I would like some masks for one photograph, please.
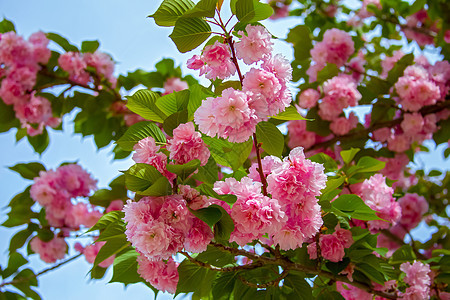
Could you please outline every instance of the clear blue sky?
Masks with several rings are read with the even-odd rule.
[[[110,54],[118,62],[116,75],[139,68],[152,71],[155,63],[164,57],[175,57],[176,63],[180,64],[194,54],[192,53],[180,55],[169,38],[170,29],[156,27],[153,21],[145,16],[155,11],[160,2],[156,0],[111,1],[99,0],[62,1],[54,0],[28,1],[22,0],[0,0],[0,17],[5,17],[15,22],[17,32],[26,37],[38,30],[58,33],[78,45],[84,40],[100,39],[101,50]],[[133,163],[129,160],[112,162],[111,147],[97,151],[91,138],[82,139],[79,135],[73,135],[72,126],[66,126],[64,133],[51,131],[51,144],[41,157],[34,153],[25,140],[15,144],[15,132],[0,134],[0,207],[5,207],[11,198],[32,182],[24,180],[6,168],[21,162],[40,161],[48,168],[54,168],[63,162],[76,160],[98,180],[100,188],[105,187],[111,179],[119,175],[118,170],[126,169]],[[153,293],[146,287],[139,285],[133,285],[124,290],[121,284],[106,284],[107,281],[89,282],[87,274],[89,266],[81,257],[78,261],[41,277],[39,291],[45,300],[98,299],[118,300],[127,297],[133,299],[153,299]],[[450,169],[450,161],[443,162],[442,150],[422,157],[421,161],[429,168]],[[0,226],[0,262],[3,266],[7,260],[7,249],[10,235],[19,230],[7,230]],[[267,23],[270,31],[276,36],[285,37],[287,30],[295,25],[295,20]],[[281,43],[275,49],[288,57],[292,57],[292,50]],[[34,254],[33,267],[37,272],[46,267]],[[0,211],[0,222],[5,221],[5,211]],[[161,295],[158,299],[166,299],[171,297]]]

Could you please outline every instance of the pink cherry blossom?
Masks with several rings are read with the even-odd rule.
[[[302,92],[299,97],[299,103],[300,107],[305,108],[311,108],[315,106],[320,98],[320,93],[315,89],[309,88]]]
[[[264,60],[271,56],[272,48],[271,35],[263,26],[257,25],[255,26],[248,24],[245,29],[246,32],[240,31],[238,33],[241,37],[240,41],[235,44],[236,52],[237,57],[243,60],[245,64],[251,64],[260,60]]]
[[[413,194],[407,193],[404,197],[399,198],[398,202],[401,208],[402,214],[399,223],[409,230],[410,230],[417,226],[420,222],[423,216],[428,210],[428,204],[425,198],[414,193]]]
[[[177,269],[178,265],[172,258],[168,259],[167,263],[163,261],[152,261],[148,259],[143,255],[139,255],[137,259],[138,263],[138,271],[139,275],[156,288],[164,292],[175,293],[179,277]]]
[[[213,80],[217,78],[220,79],[225,79],[232,75],[236,73],[236,68],[231,59],[231,53],[228,45],[215,41],[214,45],[209,45],[205,47],[203,51],[201,56],[201,60],[206,64],[205,73],[206,78]]]
[[[37,237],[35,237],[31,240],[30,245],[31,249],[36,253],[39,253],[40,259],[47,263],[53,263],[59,260],[64,258],[67,249],[67,245],[64,239],[55,237],[51,240],[47,242],[42,241]]]
[[[172,78],[168,78],[164,83],[163,87],[165,91],[164,94],[168,94],[179,91],[187,89],[189,87],[186,81],[184,81],[177,77],[170,77]]]
[[[167,149],[170,153],[169,158],[174,160],[178,164],[184,164],[194,159],[199,159],[202,166],[206,164],[210,156],[209,150],[201,138],[201,134],[195,131],[194,123],[190,122],[189,123],[181,124],[173,130],[173,138],[169,140],[167,145]]]

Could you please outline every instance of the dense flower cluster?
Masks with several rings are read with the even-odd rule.
[[[36,177],[30,191],[31,198],[45,208],[46,212],[46,218],[51,226],[56,227],[64,227],[77,229],[82,225],[90,228],[101,217],[102,213],[91,206],[81,202],[75,204],[70,200],[77,197],[84,197],[89,196],[90,192],[96,188],[96,180],[93,180],[89,174],[78,165],[74,164],[71,164],[62,166],[55,170],[41,171],[38,178]]]
[[[352,234],[349,230],[341,229],[339,223],[332,234],[328,234],[320,235],[319,240],[319,245],[322,257],[329,260],[333,262],[337,262],[342,261],[345,255],[344,249],[350,247],[353,243],[353,239]],[[318,243],[314,242],[307,246],[308,253],[311,259],[317,259],[317,244]]]
[[[232,194],[237,196],[237,202],[231,207],[231,216],[235,224],[235,230],[232,234],[231,240],[235,241],[242,246],[256,239],[260,238],[267,233],[274,244],[279,244],[283,250],[294,249],[302,245],[303,241],[312,237],[317,233],[323,223],[320,213],[320,208],[315,197],[320,195],[320,190],[325,187],[326,177],[323,171],[323,166],[306,159],[302,148],[297,148],[292,150],[289,156],[282,161],[274,156],[266,156],[262,162],[263,172],[268,184],[268,192],[272,195],[272,199],[261,193],[261,179],[255,163],[250,169],[248,177],[242,178],[240,182],[232,178],[228,178],[214,185],[214,190],[219,194]]]
[[[161,261],[154,261],[147,259],[145,256],[141,255],[137,257],[138,265],[138,274],[153,286],[159,290],[164,291],[171,293],[175,293],[179,277],[177,269],[178,265],[172,258],[168,258],[167,262]]]
[[[42,69],[41,64],[46,64],[51,56],[51,51],[47,47],[49,41],[43,32],[37,32],[32,34],[27,41],[13,32],[8,32],[0,35],[0,77],[1,81],[0,94],[1,99],[8,105],[13,105],[16,116],[20,121],[22,127],[27,129],[27,133],[31,136],[37,135],[42,133],[45,126],[55,127],[59,125],[60,119],[53,116],[50,102],[45,98],[36,94],[34,90],[38,71]]]
[[[401,214],[401,207],[398,202],[396,202],[392,195],[394,191],[392,187],[387,186],[385,182],[385,177],[380,174],[375,174],[375,175],[364,181],[360,186],[352,191],[360,195],[364,202],[373,210],[377,211],[377,216],[384,220],[372,220],[367,222],[368,228],[372,231],[376,231],[380,229],[385,229],[389,228],[391,224],[394,225],[400,220]]]
[[[401,298],[406,300],[421,299],[427,299],[430,294],[430,286],[431,280],[429,275],[430,271],[430,266],[418,261],[414,261],[413,265],[409,262],[403,263],[400,266],[400,270],[406,274],[406,275],[403,281],[409,285],[409,286],[404,293],[400,293]]]
[[[167,149],[170,153],[169,158],[174,160],[178,164],[184,164],[194,159],[199,159],[202,166],[207,163],[210,155],[210,152],[201,138],[201,134],[195,131],[194,123],[190,122],[189,123],[181,124],[175,129],[173,131],[173,138],[168,141]]]
[[[31,250],[39,255],[41,260],[47,263],[53,263],[58,260],[63,259],[66,253],[67,249],[67,245],[64,239],[56,237],[52,238],[49,242],[42,241],[39,237],[34,237],[30,243]]]
[[[354,43],[351,37],[347,32],[334,28],[326,31],[321,42],[316,43],[310,53],[315,64],[311,65],[307,72],[309,76],[309,81],[312,82],[316,81],[317,77],[317,73],[325,67],[327,63],[332,63],[339,67],[343,66],[354,52],[355,52]]]
[[[242,38],[236,45],[237,57],[241,58],[248,64],[263,61],[260,68],[251,68],[244,77],[242,91],[229,88],[224,90],[221,97],[214,98],[210,97],[206,99],[195,113],[195,123],[199,125],[199,129],[206,135],[227,138],[232,142],[244,142],[255,132],[257,122],[269,120],[268,118],[284,110],[292,101],[290,92],[287,85],[292,76],[292,69],[288,61],[281,55],[272,56],[271,49],[270,35],[264,27],[247,25],[246,29],[247,35],[241,32]],[[227,70],[220,57],[214,60],[221,70]],[[193,68],[195,56],[188,63],[188,67]],[[228,47],[224,43],[219,47]],[[227,57],[227,63],[232,61]],[[208,45],[204,51],[209,50]]]
[[[110,56],[104,53],[97,51],[93,53],[68,52],[61,55],[58,60],[58,63],[63,70],[69,73],[69,78],[77,84],[86,85],[89,83],[94,81],[92,74],[88,72],[87,68],[90,67],[96,69],[96,76],[102,76],[98,79],[105,79],[111,87],[115,87],[117,79],[113,75],[115,65],[114,62]]]

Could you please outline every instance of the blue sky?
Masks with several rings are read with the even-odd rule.
[[[174,57],[177,65],[187,60],[193,53],[180,55],[169,38],[170,29],[156,27],[151,19],[145,17],[157,9],[160,1],[153,0],[111,1],[99,0],[62,1],[54,0],[28,1],[23,0],[0,0],[1,15],[15,22],[17,32],[26,37],[36,31],[55,32],[67,37],[73,44],[80,45],[81,41],[97,39],[101,42],[100,50],[109,53],[118,62],[116,71],[117,75],[140,68],[152,71],[155,63],[164,57]],[[98,151],[95,147],[92,139],[72,134],[73,129],[69,123],[62,132],[51,131],[51,142],[49,147],[40,158],[25,141],[15,142],[15,132],[0,134],[0,180],[1,184],[0,195],[0,207],[5,207],[13,196],[32,182],[24,180],[6,168],[21,162],[40,161],[48,168],[54,168],[64,161],[77,161],[99,181],[99,188],[105,187],[111,179],[119,175],[118,170],[126,169],[133,163],[129,160],[113,162],[110,154],[111,146]],[[153,299],[153,293],[146,287],[139,285],[129,286],[125,291],[120,284],[104,284],[108,281],[90,282],[87,275],[90,266],[81,257],[78,261],[41,277],[39,291],[45,300],[67,299],[123,299],[127,297],[135,299]],[[419,161],[429,168],[450,169],[450,161],[443,161],[441,151],[422,156]],[[287,29],[296,25],[294,20],[266,23],[269,29],[275,36],[286,37]],[[10,235],[19,230],[10,230],[0,227],[0,239],[5,242],[0,243],[0,264],[4,265],[8,259],[6,251]],[[289,58],[292,57],[292,50],[281,42],[276,45],[276,52],[280,52]],[[36,257],[32,257],[33,267],[37,271],[47,267]],[[0,212],[0,223],[5,220],[4,212]],[[158,299],[172,298],[162,295]],[[184,72],[188,71],[183,67]]]

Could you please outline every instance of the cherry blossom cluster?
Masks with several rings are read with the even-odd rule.
[[[201,138],[201,134],[195,131],[195,128],[192,122],[181,124],[173,130],[173,138],[169,139],[166,149],[170,152],[169,158],[176,162],[174,163],[183,164],[195,159],[199,159],[202,166],[206,164],[210,156],[210,152]],[[143,163],[151,165],[157,169],[160,173],[172,181],[176,176],[167,170],[167,155],[160,151],[161,147],[157,145],[153,137],[148,137],[139,141],[134,147],[135,152],[133,155],[133,160],[137,163]]]
[[[354,185],[352,187],[352,191],[360,196],[367,206],[376,211],[377,211],[377,216],[384,220],[375,220],[367,221],[368,228],[373,232],[376,232],[381,229],[386,229],[400,221],[401,215],[401,206],[393,197],[394,189],[386,184],[386,178],[380,174],[376,174],[371,177],[360,184]]]
[[[430,289],[431,279],[429,275],[431,270],[430,271],[430,266],[419,261],[414,261],[412,265],[410,262],[401,263],[400,270],[406,274],[403,281],[409,285],[409,286],[404,293],[400,293],[401,299],[411,300],[414,299],[425,299],[429,298],[430,294]]]
[[[223,91],[221,96],[216,98],[210,97],[203,101],[201,105],[194,114],[195,123],[199,126],[200,131],[209,136],[227,138],[231,142],[245,142],[256,130],[257,122],[268,120],[269,116],[273,116],[284,110],[291,102],[291,94],[287,85],[292,76],[292,69],[288,61],[279,54],[272,56],[272,47],[271,36],[263,26],[246,25],[246,33],[239,31],[241,38],[234,46],[236,50],[236,58],[242,59],[245,64],[250,64],[262,62],[260,68],[251,68],[244,76],[242,82],[242,91],[228,88]],[[233,62],[231,50],[228,44],[223,44],[216,41],[214,45],[206,46],[201,58],[194,56],[188,63],[188,68],[200,70],[201,74],[205,73],[207,78],[212,79],[217,78],[224,79],[234,74],[236,70],[236,66]]]
[[[313,48],[310,52],[313,62],[307,72],[309,76],[309,81],[313,82],[317,80],[317,73],[325,67],[327,63],[335,64],[338,68],[344,65],[355,51],[354,43],[351,37],[347,32],[334,28],[326,31],[323,36],[323,40],[315,44]]]
[[[49,41],[43,32],[37,32],[32,34],[27,41],[12,31],[0,35],[0,81],[1,79],[0,96],[6,105],[13,105],[16,116],[20,121],[22,127],[27,129],[27,133],[31,136],[38,135],[42,133],[45,126],[57,127],[60,123],[60,119],[53,116],[50,102],[45,98],[38,95],[34,89],[38,71],[42,69],[41,65],[46,64],[51,56],[51,51],[47,47]]]
[[[319,239],[319,243],[320,251],[322,257],[329,260],[333,262],[337,262],[342,261],[345,255],[344,249],[350,247],[353,243],[352,233],[348,230],[340,228],[339,223],[332,234],[326,234],[320,235]],[[308,253],[311,259],[317,259],[317,243],[313,242],[307,246]]]
[[[88,53],[72,52],[73,51],[62,54],[58,59],[58,64],[63,70],[69,73],[69,79],[78,84],[85,85],[95,80],[89,72],[88,67],[95,69],[97,75],[101,76],[114,88],[117,81],[113,74],[115,66],[114,62],[108,54],[97,51],[93,53]]]
[[[32,251],[40,255],[39,256],[41,260],[47,263],[53,263],[58,260],[63,259],[67,251],[67,245],[64,238],[55,237],[47,242],[43,241],[37,236],[31,240],[30,245]]]
[[[38,236],[34,237],[30,243],[31,248],[34,252],[39,254],[41,259],[48,263],[53,263],[60,259],[64,258],[67,251],[67,245],[63,237],[68,236],[70,231],[78,231],[82,225],[86,228],[93,227],[103,214],[100,210],[92,205],[81,202],[76,200],[77,197],[87,197],[96,187],[97,181],[92,179],[90,175],[78,165],[74,164],[71,164],[62,166],[55,170],[41,171],[38,177],[34,179],[34,183],[31,187],[30,192],[31,198],[45,208],[45,216],[50,226],[61,231],[49,241],[42,241]],[[98,253],[105,242],[99,242],[83,247],[80,243],[76,243],[74,247],[76,251],[83,253],[86,259],[89,263],[93,264]],[[122,210],[123,204],[122,200],[118,199],[111,202],[104,212],[107,213],[114,210]],[[114,255],[98,265],[105,268],[113,263]]]
[[[398,199],[398,203],[401,208],[401,216],[397,224],[388,229],[394,235],[403,240],[407,233],[409,231],[419,225],[423,218],[425,213],[427,213],[429,207],[427,202],[425,198],[415,193],[406,193],[404,196]],[[384,247],[389,249],[387,256],[391,256],[394,251],[398,249],[401,245],[394,241],[384,235],[379,235],[377,245],[379,247]]]
[[[90,175],[77,164],[71,164],[62,166],[55,170],[43,171],[39,172],[39,177],[36,177],[30,191],[31,198],[46,209],[46,218],[51,226],[60,228],[64,227],[77,229],[82,225],[89,227],[93,226],[102,214],[85,203],[80,202],[76,204],[72,203],[71,199],[79,197],[87,197],[92,190],[96,189],[96,182]]]
[[[249,176],[244,178],[239,182],[229,177],[224,182],[217,182],[214,187],[215,191],[219,194],[233,194],[237,196],[237,201],[231,209],[231,216],[235,224],[235,230],[232,234],[232,240],[242,246],[268,233],[273,243],[279,245],[282,250],[294,249],[301,246],[303,242],[313,237],[319,230],[323,223],[321,216],[321,210],[316,197],[320,195],[320,190],[325,187],[326,177],[323,171],[323,166],[306,159],[302,147],[291,150],[290,155],[282,161],[274,156],[266,156],[262,161],[262,167],[264,175],[267,179],[267,190],[272,195],[272,199],[261,194],[261,179],[255,162],[249,170]]]
[[[406,25],[403,29],[406,38],[410,40],[416,41],[419,46],[434,45],[434,38],[429,34],[422,32],[428,30],[435,33],[439,33],[438,25],[436,21],[431,20],[426,10],[422,9],[406,18]]]
[[[141,255],[138,260],[139,264],[139,273],[145,279],[159,289],[174,292],[178,279],[178,275],[176,271],[176,264],[172,261],[172,256],[183,249],[197,253],[205,251],[207,246],[213,237],[212,231],[207,224],[197,218],[188,210],[186,201],[182,195],[172,195],[164,197],[145,197],[136,202],[129,200],[123,209],[125,213],[124,219],[127,223],[125,232],[127,238]],[[162,260],[169,260],[167,263]]]

